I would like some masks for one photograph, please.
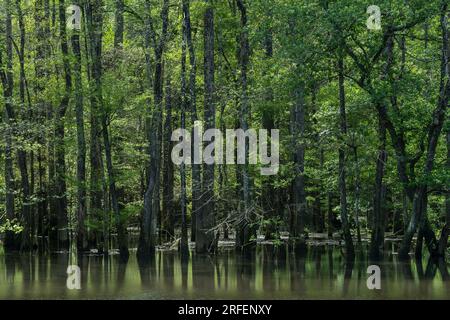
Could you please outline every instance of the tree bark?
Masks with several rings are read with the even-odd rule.
[[[305,221],[307,206],[306,200],[304,166],[305,156],[304,134],[305,132],[305,111],[306,107],[305,102],[305,92],[304,84],[300,83],[295,91],[295,100],[293,108],[291,112],[291,128],[293,140],[294,161],[295,169],[295,176],[292,187],[293,193],[293,220],[291,234],[294,239],[294,245],[298,250],[305,244],[304,233]]]
[[[163,187],[162,210],[162,221],[161,225],[163,230],[162,235],[163,240],[168,241],[175,238],[174,227],[175,221],[173,201],[174,199],[174,172],[173,163],[171,159],[171,152],[173,144],[171,140],[172,128],[172,93],[170,77],[167,77],[166,83],[165,106],[166,118],[164,124],[163,156],[164,161],[163,172]]]
[[[344,75],[344,60],[341,54],[338,59],[338,69],[339,91],[339,104],[340,126],[340,132],[342,140],[339,149],[339,182],[340,204],[340,212],[342,223],[343,232],[346,248],[347,259],[352,260],[354,257],[354,249],[353,240],[351,235],[347,207],[346,180],[345,148],[344,144],[347,132],[346,109]]]
[[[194,124],[198,119],[196,104],[196,58],[194,45],[192,39],[192,35],[190,15],[190,9],[189,0],[183,0],[183,6],[184,20],[186,31],[186,42],[188,47],[190,68],[189,77],[189,96],[188,101],[192,124]],[[191,167],[192,173],[192,200],[191,223],[191,241],[195,241],[196,237],[196,217],[201,208],[200,195],[201,197],[201,168],[199,164],[192,163]],[[191,133],[193,137],[193,131]]]
[[[205,163],[203,167],[202,192],[200,201],[202,208],[197,208],[196,219],[196,234],[195,238],[196,244],[196,253],[211,253],[215,251],[217,246],[215,235],[212,229],[215,225],[214,183],[214,164],[207,164]],[[215,127],[215,110],[214,65],[214,12],[211,0],[206,0],[207,7],[204,14],[204,90],[205,94],[204,101],[204,112],[205,130]]]
[[[247,251],[255,246],[255,238],[256,234],[255,229],[252,225],[254,218],[254,212],[252,196],[252,183],[249,171],[249,143],[246,138],[245,143],[245,164],[241,165],[240,171],[241,177],[241,199],[243,207],[240,211],[236,231],[236,246],[238,250]],[[246,131],[249,129],[250,111],[248,92],[248,85],[247,74],[249,59],[249,44],[247,26],[248,28],[247,5],[245,0],[237,0],[237,6],[240,13],[240,38],[239,55],[240,77],[241,90],[240,103],[240,125],[242,130]]]
[[[6,194],[5,199],[5,204],[6,218],[11,221],[15,218],[14,195],[15,191],[12,144],[13,132],[13,127],[14,114],[12,102],[13,90],[14,85],[13,78],[13,63],[12,36],[11,5],[10,0],[6,0],[5,5],[6,9],[5,22],[5,33],[6,55],[5,68],[3,68],[2,55],[0,51],[0,64],[2,68],[0,72],[2,82],[5,107],[5,114],[4,121],[6,126],[5,131],[5,166],[4,170]],[[10,251],[18,248],[13,230],[7,230],[5,236],[5,240],[4,244],[5,250]]]
[[[150,159],[148,185],[144,197],[144,206],[138,251],[138,256],[143,259],[149,258],[152,253],[154,252],[157,238],[157,227],[159,212],[159,174],[161,158],[160,150],[162,113],[163,85],[163,74],[162,61],[166,40],[168,24],[169,0],[164,0],[163,7],[161,11],[162,23],[162,28],[160,37],[158,43],[156,43],[155,32],[153,29],[152,19],[149,15],[146,22],[148,32],[151,32],[151,36],[155,55],[155,63],[153,85],[153,93],[155,109],[151,113],[151,121],[148,134]],[[150,9],[151,5],[149,0],[147,0],[146,5],[148,9],[148,13],[150,16]]]

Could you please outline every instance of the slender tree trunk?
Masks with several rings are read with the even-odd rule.
[[[214,184],[214,164],[206,164],[205,162],[203,169],[202,191],[201,198],[201,209],[197,208],[196,219],[196,234],[195,238],[196,244],[196,253],[210,253],[215,251],[217,246],[216,242],[215,235],[212,229],[215,224]],[[204,112],[205,130],[215,127],[215,114],[214,61],[214,12],[211,0],[206,0],[207,7],[204,14],[204,89],[205,93],[204,104]]]
[[[189,8],[185,8],[190,5],[183,0],[183,12],[182,35],[182,44],[181,67],[181,97],[182,101],[181,106],[181,129],[186,129],[186,112],[189,102],[187,94],[186,75],[186,54],[187,32],[187,23]],[[180,198],[181,210],[181,230],[180,253],[184,261],[189,256],[187,219],[186,172],[186,166],[184,162],[180,164],[181,190]]]
[[[109,184],[109,189],[112,207],[115,219],[115,224],[117,232],[117,238],[120,257],[122,262],[127,262],[129,257],[127,231],[125,223],[120,213],[119,200],[119,193],[116,187],[115,180],[115,173],[113,165],[111,147],[111,138],[108,133],[108,124],[107,124],[109,116],[106,110],[103,110],[103,135],[105,148],[105,152]],[[119,50],[122,49],[124,36],[123,37],[124,29],[124,24],[123,17],[124,5],[123,0],[116,0],[115,24],[114,45],[115,50]],[[116,63],[120,63],[118,59],[121,55],[116,54]]]
[[[15,218],[14,195],[15,191],[12,144],[14,114],[12,102],[13,90],[14,83],[13,80],[13,63],[12,36],[11,5],[10,0],[6,0],[5,5],[6,9],[5,26],[5,33],[6,55],[5,67],[3,70],[2,54],[0,51],[0,65],[2,68],[0,71],[2,83],[5,108],[5,112],[4,121],[6,126],[5,131],[5,166],[4,170],[6,194],[5,199],[5,204],[6,218],[11,221]],[[8,230],[5,235],[5,240],[4,245],[6,251],[14,250],[18,248],[13,231]]]
[[[274,197],[275,192],[271,178],[267,177],[267,179],[263,178],[262,193],[261,197],[263,209],[265,213],[266,219],[276,219],[281,213],[276,211]],[[269,131],[274,128],[274,113],[270,105],[270,107],[263,110],[261,123],[263,128]],[[270,61],[273,57],[273,39],[272,30],[269,28],[265,33],[264,45],[265,49],[265,57]],[[265,230],[265,239],[268,240],[273,239],[278,237],[277,231],[274,223],[270,223]],[[267,95],[265,99],[267,103],[273,103],[273,89],[269,86],[267,89]]]
[[[94,0],[86,3],[86,11],[87,29],[89,42],[90,74],[91,75],[89,84],[90,94],[90,143],[89,147],[90,151],[90,195],[89,218],[93,225],[97,221],[105,220],[102,204],[102,182],[103,178],[102,153],[100,141],[100,135],[101,129],[100,125],[101,111],[101,75],[101,68],[102,18],[102,0]],[[101,252],[105,249],[105,233],[100,231],[100,227],[97,222],[93,230],[90,231],[89,238],[89,247],[97,246]]]
[[[69,249],[68,218],[66,187],[65,149],[64,145],[65,123],[64,125],[66,111],[68,107],[72,88],[72,78],[70,69],[68,48],[66,30],[66,9],[64,0],[59,0],[59,29],[60,34],[61,50],[63,57],[63,65],[65,85],[65,91],[60,103],[59,107],[56,111],[55,116],[55,192],[56,199],[55,200],[57,219],[57,244],[59,250],[65,250]]]
[[[29,231],[31,239],[25,233],[23,234],[28,242],[27,248],[31,248],[31,241],[33,238],[34,230],[33,223],[30,200],[30,188],[27,165],[27,153],[23,148],[19,147],[17,151],[18,164],[21,177],[21,184],[23,197],[22,200],[22,214],[26,223],[30,226]],[[25,119],[25,114],[24,110],[25,104],[25,90],[28,90],[26,83],[24,62],[25,56],[25,29],[24,18],[20,0],[16,0],[16,4],[19,28],[20,32],[20,47],[17,48],[20,66],[20,78],[19,87],[21,106],[19,112]],[[22,139],[27,142],[28,137],[23,136]]]
[[[191,116],[191,121],[193,125],[198,119],[196,104],[196,58],[194,45],[192,40],[192,36],[190,14],[190,9],[189,0],[183,0],[183,8],[186,33],[186,38],[189,54],[190,71],[189,74],[189,108]],[[200,197],[201,195],[201,168],[199,164],[193,164],[191,165],[192,173],[192,200],[191,223],[191,241],[195,241],[196,233],[196,217],[201,207]],[[193,130],[192,135],[193,137]]]
[[[87,247],[86,236],[85,218],[87,214],[86,199],[86,147],[85,140],[84,117],[84,105],[82,89],[81,53],[79,32],[75,31],[74,32],[71,37],[72,48],[74,55],[74,59],[73,70],[75,82],[75,108],[77,132],[77,169],[76,173],[77,177],[77,205],[76,214],[77,218],[76,237],[77,248],[79,252],[86,250]]]
[[[355,164],[356,168],[355,169],[355,202],[355,219],[357,231],[357,237],[358,245],[361,246],[362,242],[361,235],[360,220],[360,190],[361,186],[360,177],[360,170],[359,163],[357,146],[355,145],[353,148],[354,152]]]
[[[370,255],[371,259],[377,260],[381,258],[381,252],[384,242],[384,226],[385,210],[383,192],[383,181],[385,166],[387,161],[386,142],[386,127],[384,122],[379,118],[379,128],[378,132],[379,140],[378,152],[376,166],[375,188],[374,193],[372,231],[370,249]]]
[[[168,23],[169,1],[164,0],[163,7],[161,12],[162,22],[162,29],[159,41],[156,44],[155,33],[150,15],[147,19],[147,28],[152,34],[155,57],[155,65],[153,87],[154,104],[155,108],[152,113],[150,126],[149,127],[150,131],[148,135],[149,141],[149,145],[150,161],[148,186],[144,196],[144,206],[142,222],[138,251],[138,256],[144,259],[148,258],[154,252],[157,238],[157,228],[158,218],[160,210],[159,205],[159,174],[161,158],[160,150],[162,114],[163,86],[163,56],[167,33]],[[151,6],[150,1],[146,0],[146,5],[149,10]]]
[[[118,49],[122,47],[123,46],[124,32],[124,0],[115,0],[115,21],[114,42],[114,48]]]
[[[346,180],[345,148],[344,141],[341,141],[341,144],[339,148],[339,181],[340,203],[340,211],[344,237],[346,248],[347,259],[352,260],[354,257],[354,249],[353,240],[351,235],[347,207]],[[340,125],[340,131],[342,140],[345,140],[347,133],[346,110],[344,74],[344,60],[341,54],[338,60],[339,95],[339,103]]]
[[[306,199],[304,170],[305,152],[304,138],[305,128],[305,110],[306,108],[304,95],[305,95],[303,83],[297,86],[295,93],[295,100],[293,108],[291,112],[291,128],[293,140],[294,161],[295,167],[295,176],[292,187],[293,195],[293,219],[291,234],[295,241],[295,246],[297,249],[301,249],[305,242],[304,235],[305,220],[307,207]]]
[[[164,231],[162,234],[163,240],[168,241],[174,238],[174,226],[175,222],[173,202],[174,198],[174,172],[173,163],[171,159],[172,141],[171,142],[172,126],[172,92],[171,88],[170,77],[167,77],[166,84],[165,105],[166,117],[164,125],[163,155],[164,162],[163,181],[162,216],[163,220],[161,225]]]
[[[72,48],[74,56],[73,70],[74,78],[74,83],[75,108],[77,139],[77,168],[76,172],[77,180],[77,192],[76,215],[77,219],[76,234],[76,238],[77,248],[79,252],[83,251],[87,249],[87,236],[86,232],[85,219],[87,215],[86,198],[86,148],[84,122],[84,106],[82,80],[81,59],[80,36],[78,31],[74,31],[71,37]]]
[[[254,218],[254,212],[252,196],[252,183],[249,171],[249,142],[246,138],[245,143],[245,164],[241,165],[241,187],[243,208],[241,210],[236,232],[236,247],[240,250],[247,251],[255,246],[254,238],[256,234],[255,229],[252,225]],[[237,0],[237,4],[240,14],[240,45],[239,54],[240,76],[241,91],[240,104],[240,125],[242,130],[246,131],[249,129],[250,111],[248,92],[248,85],[247,74],[249,59],[249,44],[247,26],[248,28],[247,17],[247,5],[245,0]]]

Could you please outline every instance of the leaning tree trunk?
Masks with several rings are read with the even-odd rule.
[[[448,107],[450,92],[450,81],[449,42],[448,17],[447,18],[448,5],[447,1],[442,1],[440,25],[442,32],[441,76],[438,104],[433,113],[432,121],[428,128],[427,149],[423,172],[423,176],[426,177],[430,175],[433,168],[435,155],[438,141],[443,125]],[[399,258],[403,259],[407,259],[410,251],[413,236],[419,226],[424,227],[428,226],[424,205],[426,202],[428,186],[426,182],[422,182],[418,187],[413,199],[413,210],[410,221],[399,250]],[[427,241],[428,248],[432,256],[436,254],[433,242]],[[426,228],[424,232],[430,233]]]

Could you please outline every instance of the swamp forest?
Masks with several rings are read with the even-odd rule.
[[[0,0],[0,299],[181,299],[233,298],[238,299],[343,299],[450,299],[450,123],[448,114],[450,94],[450,0]],[[369,290],[367,268],[376,265],[381,273],[381,290]],[[74,265],[81,274],[81,284],[74,291],[66,280]]]

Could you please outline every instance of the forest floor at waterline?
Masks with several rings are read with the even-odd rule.
[[[366,241],[359,247],[353,263],[346,261],[342,246],[314,240],[321,245],[308,244],[302,253],[293,253],[284,245],[259,244],[251,254],[244,257],[236,253],[227,242],[221,241],[220,249],[216,255],[196,254],[192,249],[188,261],[183,261],[176,250],[158,249],[151,261],[144,265],[140,264],[133,248],[127,263],[120,263],[119,257],[113,249],[109,255],[91,253],[74,257],[72,253],[26,254],[10,254],[0,253],[0,299],[238,299],[410,299],[450,299],[449,263],[435,263],[425,256],[421,259],[413,258],[406,262],[400,262],[395,254],[396,242],[386,241],[384,259],[376,264],[380,267],[380,289],[369,289],[367,281],[370,276],[367,268],[374,263],[369,261]],[[80,272],[80,289],[70,290],[67,285],[68,265],[78,265]]]

